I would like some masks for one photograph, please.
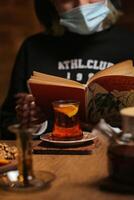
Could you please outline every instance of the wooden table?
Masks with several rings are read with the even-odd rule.
[[[107,168],[107,158],[106,153],[107,147],[107,143],[104,139],[101,144],[92,154],[86,155],[56,155],[52,154],[38,155],[33,155],[33,160],[34,168],[36,175],[39,170],[52,172],[56,177],[54,181],[52,182],[50,187],[37,192],[21,193],[8,192],[0,190],[0,199],[5,200],[51,200],[91,200],[134,200],[134,195],[127,195],[110,192],[103,191],[99,189],[98,184],[99,181],[108,175]]]

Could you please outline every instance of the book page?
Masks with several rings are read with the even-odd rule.
[[[94,124],[98,122],[101,118],[105,118],[106,122],[114,126],[120,127],[121,125],[120,109],[124,108],[122,107],[134,106],[134,71],[133,62],[130,60],[123,62],[115,65],[103,71],[97,73],[88,83],[89,92],[90,98],[89,96],[88,113],[88,120],[89,122]]]
[[[103,87],[105,89],[110,92],[115,89],[119,91],[125,91],[129,90],[134,89],[134,77],[132,76],[113,75],[109,75],[109,76],[100,77],[98,78],[89,85],[93,85],[91,84],[96,83]]]
[[[92,82],[96,81],[97,79],[101,77],[113,75],[130,76],[134,77],[134,71],[133,62],[132,60],[128,60],[120,63],[118,63],[104,70],[100,71],[93,76],[92,78],[87,81],[87,85],[88,85]]]
[[[27,83],[28,83],[28,85],[31,83],[39,85],[46,85],[59,86],[71,88],[77,88],[85,90],[85,88],[81,83],[80,85],[69,83],[71,82],[67,83],[69,82],[64,83],[66,82],[58,82],[47,80],[49,81],[45,80],[47,81],[42,80],[37,77],[33,77],[29,79]]]
[[[37,82],[39,82],[36,80],[38,80],[45,84],[49,84],[54,85],[52,84],[57,85],[61,85],[76,87],[83,88],[84,90],[85,86],[85,85],[80,83],[76,81],[71,80],[64,78],[56,76],[46,74],[34,71],[33,74],[33,76],[31,76],[31,79]]]
[[[102,79],[104,84],[103,85],[101,81],[99,85],[99,79],[98,80],[98,81],[92,83],[89,88],[90,94],[88,109],[88,120],[89,122],[94,124],[98,122],[101,118],[105,119],[105,121],[113,126],[117,127],[121,127],[121,123],[120,110],[125,107],[130,107],[134,106],[134,79],[133,77],[125,76],[121,76],[116,79],[111,79],[113,84],[112,86],[110,81],[108,75],[105,80],[104,77],[99,78],[101,79]]]

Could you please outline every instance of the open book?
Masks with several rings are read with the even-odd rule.
[[[41,73],[34,71],[33,74],[28,81],[28,86],[30,91],[33,95],[37,104],[41,107],[48,116],[50,116],[52,112],[52,102],[56,100],[67,99],[76,100],[80,101],[80,118],[85,121],[89,121],[93,123],[97,122],[101,118],[112,119],[117,120],[114,116],[116,112],[118,112],[123,107],[134,106],[134,69],[132,60],[128,60],[123,62],[116,64],[108,68],[97,73],[91,78],[87,82],[86,84],[82,84],[76,81],[70,80],[63,78]]]

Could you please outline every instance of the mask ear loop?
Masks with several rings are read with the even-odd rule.
[[[108,6],[108,0],[105,0],[104,4],[107,6]]]

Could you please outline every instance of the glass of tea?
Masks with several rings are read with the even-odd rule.
[[[54,112],[54,124],[53,128],[52,135],[54,138],[63,139],[81,139],[83,135],[83,133],[80,126],[79,115],[79,107],[80,103],[78,101],[70,100],[57,100],[59,101],[54,101],[52,104]]]
[[[110,178],[111,178],[116,182],[118,182],[122,184],[122,186],[125,184],[125,187],[115,188],[122,192],[124,188],[125,188],[126,191],[131,191],[131,187],[133,191],[134,183],[134,107],[125,107],[127,108],[122,108],[120,111],[122,122],[122,132],[120,136],[114,143],[112,142],[108,149],[109,167],[109,172]]]
[[[120,113],[122,118],[122,123],[123,135],[125,138],[123,139],[127,139],[129,142],[130,140],[134,141],[134,107],[127,107],[122,109],[121,109]]]

